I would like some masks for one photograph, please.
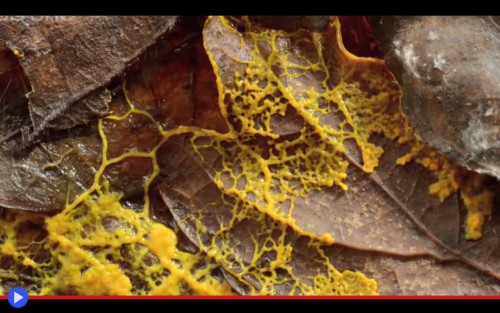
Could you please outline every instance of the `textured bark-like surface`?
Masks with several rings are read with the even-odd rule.
[[[371,23],[386,53],[387,66],[392,70],[403,89],[402,105],[423,140],[471,169],[500,178],[500,36],[499,19],[494,17],[457,16],[387,17],[372,17]]]
[[[91,121],[108,113],[108,104],[111,99],[111,93],[104,87],[115,76],[119,75],[129,63],[148,47],[155,43],[157,39],[174,25],[176,18],[171,16],[155,17],[97,16],[37,17],[24,16],[10,19],[0,24],[0,44],[21,55],[20,62],[30,82],[32,90],[28,95],[30,116],[32,123],[32,128],[27,139],[28,143],[47,129],[65,129]]]

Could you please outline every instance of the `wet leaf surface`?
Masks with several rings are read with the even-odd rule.
[[[28,94],[31,123],[30,140],[48,129],[65,129],[92,121],[107,114],[111,95],[105,86],[114,77],[120,74],[130,62],[151,45],[175,23],[176,17],[116,17],[34,17],[27,16],[9,19],[0,25],[0,45],[22,54],[20,62],[33,90]]]
[[[321,18],[270,20],[255,18],[184,18],[124,73],[124,89],[115,88],[109,106],[110,115],[86,126],[68,129],[20,154],[11,153],[23,140],[21,135],[10,136],[7,130],[31,125],[25,93],[30,84],[10,52],[0,64],[0,91],[5,90],[2,100],[2,136],[1,174],[17,184],[0,184],[0,288],[4,292],[14,285],[28,286],[32,293],[51,294],[346,294],[499,294],[498,216],[495,211],[473,211],[463,203],[485,204],[498,208],[498,181],[466,171],[418,141],[399,107],[400,89],[382,61],[373,58],[379,51],[363,17],[332,19],[327,25],[317,26]],[[485,220],[478,228],[483,238],[473,241],[465,239],[470,214],[481,213]],[[49,217],[27,211],[52,212]],[[356,57],[353,51],[370,58]]]
[[[384,286],[386,292],[396,294],[401,291],[407,293],[452,294],[494,292],[499,288],[494,278],[497,274],[491,264],[500,264],[490,249],[496,244],[486,238],[484,245],[464,240],[463,224],[464,212],[457,194],[449,197],[443,202],[428,193],[429,187],[436,179],[433,173],[426,171],[420,164],[397,165],[396,161],[409,149],[390,140],[377,136],[371,139],[384,150],[380,163],[372,174],[364,173],[358,149],[355,145],[348,146],[347,158],[351,165],[344,183],[350,188],[346,191],[336,187],[313,191],[304,198],[299,197],[294,203],[293,222],[301,229],[321,236],[325,233],[331,233],[336,240],[336,244],[359,250],[358,257],[362,259],[373,253],[385,261],[376,261],[382,267],[396,266],[407,271],[406,276],[398,279],[392,287]],[[208,168],[207,175],[214,177],[223,167],[220,155],[214,151],[199,158],[189,147],[189,140],[182,146],[168,149],[168,163],[162,163],[161,168],[170,173],[166,177],[169,185],[162,195],[182,228],[192,240],[202,246],[210,246],[212,238],[218,238],[219,225],[225,225],[231,218],[231,209],[218,202],[220,197],[215,186],[211,186],[213,180],[200,174],[196,169],[183,171],[182,175],[173,174],[175,168]],[[225,40],[223,51],[241,57],[242,62],[252,59],[245,51],[230,47],[229,43],[234,42],[239,46],[238,36]],[[216,61],[226,68],[220,71],[229,75],[235,71],[244,71],[237,62],[232,69],[222,52]],[[458,282],[477,275],[483,277],[491,286],[483,290],[480,282],[458,287]],[[448,260],[450,271],[458,275],[455,281],[444,284],[435,281],[446,281],[447,273],[440,262]],[[428,281],[424,279],[418,284],[413,283],[419,272],[441,273]],[[201,237],[198,224],[201,220],[208,232]],[[251,226],[240,226],[248,231],[242,238],[251,237]],[[249,252],[236,252],[237,256],[244,259]],[[247,256],[246,271],[254,264]],[[204,207],[202,203],[218,203],[214,206]],[[298,51],[297,47],[290,46],[290,50]],[[484,273],[478,275],[477,269]],[[210,50],[208,42],[204,44]],[[331,117],[326,122],[333,122]],[[484,236],[489,236],[487,229]],[[361,61],[358,66],[363,66]]]
[[[500,79],[498,51],[500,47],[498,18],[486,16],[452,17],[448,16],[406,17],[386,17],[372,18],[372,25],[385,50],[388,67],[392,70],[403,88],[402,106],[411,119],[414,126],[424,141],[471,169],[500,178],[500,127],[500,107],[498,86]]]

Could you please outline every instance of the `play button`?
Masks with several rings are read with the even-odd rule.
[[[15,308],[20,308],[24,307],[27,303],[28,299],[28,295],[27,293],[23,288],[19,287],[15,287],[10,290],[8,294],[8,301],[11,306]]]
[[[14,303],[16,303],[23,299],[24,297],[20,295],[16,292],[14,292]]]

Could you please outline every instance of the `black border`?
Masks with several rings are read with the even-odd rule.
[[[435,1],[408,1],[396,0],[392,1],[376,0],[355,1],[345,0],[339,1],[331,0],[299,1],[255,1],[203,0],[190,1],[186,0],[155,1],[148,0],[139,2],[99,1],[72,2],[68,1],[55,2],[39,1],[28,2],[12,1],[2,1],[2,8],[0,15],[496,15],[492,12],[493,2],[479,1],[470,2],[458,1],[447,1],[443,2]]]

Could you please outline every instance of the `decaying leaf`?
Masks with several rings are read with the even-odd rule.
[[[388,67],[392,70],[403,88],[402,105],[422,139],[427,143],[471,169],[500,178],[500,92],[498,87],[500,80],[500,58],[498,54],[500,47],[499,19],[495,17],[481,16],[437,16],[415,17],[387,17],[372,18],[372,25],[385,50]]]
[[[125,72],[123,90],[115,89],[109,106],[110,114],[88,125],[52,133],[49,140],[36,144],[24,154],[12,155],[12,147],[22,141],[21,135],[4,139],[0,171],[17,179],[18,184],[0,188],[0,263],[0,292],[19,284],[38,294],[469,294],[496,294],[500,291],[497,229],[500,222],[493,209],[498,203],[498,182],[465,170],[446,157],[417,140],[399,106],[400,89],[381,59],[372,58],[380,51],[367,29],[365,18],[334,18],[318,27],[319,16],[303,20],[292,17],[284,19],[290,28],[279,26],[284,23],[263,18],[182,18],[153,49]],[[24,125],[29,119],[27,106],[13,106],[27,101],[22,95],[30,88],[14,58],[0,63],[0,85],[4,91],[2,125]],[[28,211],[54,211],[51,217]],[[464,238],[479,234],[482,238],[474,242]],[[343,38],[350,37],[347,51]]]
[[[19,63],[4,49],[8,63],[2,77],[2,105],[5,113],[2,117],[0,171],[5,178],[0,187],[0,202],[2,206],[14,209],[38,211],[60,211],[92,185],[100,160],[101,141],[95,125],[59,134],[52,134],[50,139],[17,155],[12,154],[47,128],[65,129],[89,122],[107,113],[112,94],[104,87],[115,76],[119,75],[129,63],[175,24],[175,17],[58,17],[34,18],[28,16],[10,19],[0,25],[0,37],[10,49],[20,51],[24,54]],[[117,164],[112,170],[114,176],[127,169],[127,165]],[[119,183],[128,188],[131,193],[134,185],[128,180]],[[28,94],[28,104],[23,94]],[[144,139],[140,138],[130,144]]]
[[[32,122],[29,141],[48,129],[67,129],[96,119],[108,113],[108,104],[111,99],[111,93],[104,87],[114,77],[120,74],[129,63],[151,45],[175,23],[176,17],[133,17],[121,16],[99,17],[69,17],[43,17],[21,16],[3,20],[0,26],[0,47],[7,47],[21,56],[20,63],[30,82],[32,91],[28,93],[30,116]]]
[[[359,57],[366,57],[383,58],[384,55],[379,43],[374,34],[368,18],[365,16],[339,16],[339,20],[341,24],[341,28],[343,43],[348,51]]]
[[[285,200],[277,205],[281,210],[268,212],[268,215],[274,216],[284,209],[287,217],[281,217],[305,231],[320,237],[324,234],[332,234],[337,244],[367,251],[377,251],[385,256],[388,264],[395,264],[401,262],[407,266],[408,275],[418,275],[416,271],[437,271],[440,266],[436,260],[447,260],[462,259],[487,273],[491,273],[487,260],[483,262],[481,257],[472,259],[468,257],[470,248],[463,240],[463,230],[461,226],[459,201],[458,197],[451,197],[442,203],[435,197],[428,194],[428,188],[436,180],[432,173],[423,171],[420,165],[414,164],[401,167],[396,164],[397,159],[405,153],[401,146],[389,140],[379,138],[377,146],[383,147],[385,151],[380,164],[373,174],[368,175],[362,171],[362,158],[355,145],[348,145],[346,157],[353,167],[347,174],[345,184],[350,188],[345,191],[337,187],[314,190],[303,197],[287,198],[286,177],[279,180],[273,178],[275,197],[284,194]],[[185,171],[181,176],[167,175],[170,187],[163,194],[181,226],[194,241],[213,249],[223,232],[219,228],[232,221],[231,215],[225,217],[224,212],[241,212],[235,209],[224,208],[223,204],[217,202],[218,197],[212,187],[207,186],[211,181],[198,175],[199,170]],[[225,194],[224,203],[230,201],[225,197],[235,197],[240,201],[259,204],[255,199],[259,199],[259,188],[247,187],[266,180],[264,173],[259,175],[259,162],[252,166],[246,164],[251,156],[244,158],[226,156],[217,151],[220,144],[213,145],[206,141],[204,147],[213,147],[212,155],[202,154],[203,165],[213,177]],[[242,56],[240,63],[232,60],[238,60],[234,55],[231,59],[214,57],[218,65],[224,66],[223,73],[245,72],[252,72],[241,65],[260,62],[259,66],[269,66],[269,72],[287,73],[291,71],[272,68],[271,57],[260,57],[248,42],[259,42],[251,32],[244,33],[240,39],[222,22],[214,19],[209,22],[219,29],[211,30],[208,23],[205,30],[221,38],[225,35],[235,37],[224,40],[225,44],[221,45],[222,53],[235,51],[236,56]],[[413,280],[402,279],[391,287],[384,286],[387,293],[395,293],[399,290],[406,290],[412,293],[479,293],[484,292],[480,284],[471,284],[458,290],[454,284],[435,286],[431,283],[422,282],[421,286],[411,286]],[[176,157],[168,154],[168,163],[162,163],[161,167],[171,174],[178,167],[188,168],[199,166],[188,162],[189,158],[196,159],[196,152],[187,153],[190,147],[178,148],[172,149],[185,156]],[[396,256],[417,257],[430,254],[435,261],[420,260],[422,267],[415,266],[413,261],[403,262]],[[257,261],[247,257],[244,273],[250,274],[259,269]],[[337,119],[343,119],[342,113],[337,111],[338,115],[323,119],[317,124],[328,127]],[[214,233],[215,242],[200,236],[199,222],[204,223],[208,233]],[[465,277],[478,275],[475,271],[463,265],[457,265]],[[287,123],[277,125],[289,129],[297,128],[297,118],[288,118]],[[255,85],[268,86],[269,80],[260,83],[259,79],[272,80],[272,76],[256,77]],[[298,194],[304,181],[299,174],[294,187]],[[279,144],[267,144],[269,150],[281,149],[279,139],[270,137]],[[267,159],[274,163],[275,167],[271,169],[271,175],[276,174],[276,169],[279,161],[268,155]],[[259,139],[247,145],[248,149],[259,149]],[[394,113],[388,110],[380,114],[380,123],[387,123],[385,114]],[[245,92],[258,91],[243,83],[239,85]],[[402,129],[405,121],[394,116],[394,123],[402,123],[394,129]],[[266,99],[266,89],[262,88],[263,96],[256,93],[253,99]],[[295,80],[283,74],[274,76],[286,80],[289,84]],[[232,47],[230,43],[247,47],[249,52]],[[492,285],[491,293],[496,291],[494,279],[486,278]],[[296,131],[295,140],[306,130],[300,128]],[[290,50],[303,52],[288,41]],[[238,88],[238,84],[229,80],[229,88]],[[287,158],[293,158],[293,148],[288,150]],[[230,108],[234,101],[228,102],[224,97],[224,104]],[[286,104],[293,106],[293,98],[287,98]],[[251,250],[238,257],[244,260],[247,253],[254,255]],[[241,238],[253,238],[250,231]],[[273,38],[279,38],[280,33],[271,32]],[[287,172],[293,173],[293,165],[287,168]],[[460,242],[463,251],[455,251]],[[365,66],[375,66],[368,59]],[[296,83],[293,90],[300,89],[301,85]],[[218,176],[218,172],[227,172],[226,176]],[[212,206],[203,206],[203,203],[216,203]],[[304,81],[311,76],[305,75],[300,77]],[[248,175],[257,168],[257,175]],[[259,34],[257,29],[255,32],[265,38],[265,31]],[[210,53],[210,43],[204,43]],[[261,112],[265,112],[265,105],[260,102],[262,106]],[[363,67],[363,61],[359,60],[358,66]],[[175,159],[183,160],[181,164],[176,163]],[[204,36],[205,40],[211,40],[211,36]],[[257,112],[252,119],[260,118]],[[290,136],[294,133],[286,132],[285,136]],[[276,125],[270,122],[271,130]],[[228,193],[225,188],[234,188]],[[379,70],[384,73],[382,63]],[[432,233],[437,230],[439,237]],[[378,120],[374,114],[372,121]],[[197,185],[192,185],[191,181],[196,181]],[[293,116],[286,108],[284,111]],[[245,125],[244,121],[236,126]],[[266,190],[264,184],[260,189]],[[226,237],[234,239],[235,235]],[[281,135],[278,129],[275,134]],[[227,143],[229,150],[232,144]],[[263,137],[263,141],[271,140]],[[390,238],[398,238],[397,242]],[[335,34],[335,28],[331,33]],[[238,129],[240,136],[242,131]],[[314,182],[319,184],[320,180]]]

